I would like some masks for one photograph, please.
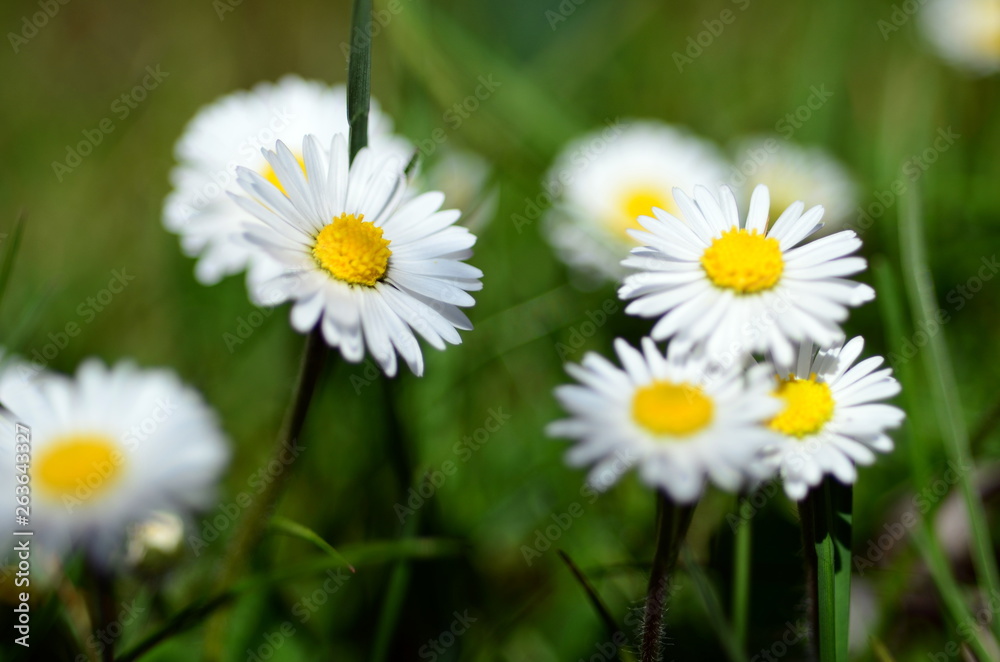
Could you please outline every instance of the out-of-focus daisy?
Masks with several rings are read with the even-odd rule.
[[[727,174],[724,160],[712,144],[681,129],[653,121],[636,121],[617,125],[580,137],[565,148],[547,175],[546,190],[561,192],[545,219],[545,232],[562,260],[587,274],[614,281],[622,276],[621,260],[637,243],[626,231],[639,228],[637,217],[651,214],[654,207],[677,213],[671,192],[675,186],[690,190],[696,184],[715,186],[725,183]]]
[[[817,147],[805,148],[778,137],[761,136],[748,138],[740,142],[737,150],[741,180],[737,186],[743,193],[744,202],[748,203],[752,191],[761,183],[769,188],[772,209],[784,210],[800,199],[808,208],[818,204],[824,208],[824,232],[829,233],[841,227],[856,207],[856,187],[850,175],[840,162],[823,149]]]
[[[567,370],[580,384],[557,387],[556,396],[571,418],[549,424],[549,434],[576,440],[575,446],[568,452],[567,461],[574,466],[593,465],[589,480],[596,489],[608,488],[627,467],[635,466],[643,483],[667,493],[677,503],[691,503],[701,495],[706,479],[725,490],[734,492],[759,476],[747,473],[757,466],[753,460],[761,449],[776,439],[765,423],[780,410],[780,403],[770,395],[772,369],[765,365],[755,366],[744,374],[741,363],[724,370],[714,370],[703,356],[680,352],[671,347],[664,357],[650,338],[644,338],[641,353],[620,339],[614,343],[623,369],[596,354],[587,354],[581,365],[567,364]]]
[[[924,33],[944,57],[956,66],[981,75],[993,74],[1000,70],[1000,3],[996,0],[930,0],[920,11]]]
[[[771,352],[779,366],[789,366],[794,358],[793,343],[810,341],[827,348],[844,338],[839,324],[847,317],[848,306],[857,306],[875,297],[873,288],[843,278],[861,271],[867,266],[864,258],[848,256],[862,245],[854,231],[843,231],[799,246],[802,241],[820,228],[823,209],[819,205],[803,213],[804,205],[796,201],[768,228],[769,193],[765,185],[754,190],[745,224],[741,220],[733,191],[723,186],[718,199],[705,187],[696,187],[694,200],[678,189],[675,194],[684,221],[657,208],[655,216],[639,219],[646,231],[630,231],[645,247],[635,249],[622,264],[640,271],[627,277],[618,294],[624,299],[636,299],[625,308],[629,314],[659,318],[650,334],[656,341],[668,338],[683,351],[702,347],[712,357],[737,357],[753,352]]]
[[[397,351],[415,374],[422,374],[423,358],[415,332],[437,349],[462,342],[457,329],[470,330],[472,325],[459,307],[473,306],[474,300],[468,292],[481,289],[482,271],[461,261],[471,256],[476,237],[464,227],[455,225],[461,213],[456,210],[439,210],[445,197],[439,192],[425,193],[401,203],[407,183],[393,151],[363,148],[349,166],[346,137],[337,134],[328,152],[314,136],[306,136],[303,149],[305,173],[293,153],[281,142],[265,156],[276,174],[276,184],[253,170],[241,168],[237,179],[249,197],[234,197],[243,209],[262,221],[246,224],[246,238],[260,255],[248,279],[252,299],[264,306],[292,300],[291,323],[296,330],[306,334],[320,323],[325,340],[351,362],[361,362],[366,348],[390,377],[397,370]]]
[[[162,510],[185,513],[208,506],[230,451],[215,415],[197,392],[186,386],[169,370],[141,370],[127,361],[110,368],[96,360],[87,360],[73,378],[43,371],[27,379],[11,378],[0,382],[0,401],[6,409],[0,417],[3,485],[15,485],[14,443],[17,424],[30,428],[31,526],[40,545],[58,554],[79,548],[88,551],[94,562],[109,565],[123,556],[128,528]]]
[[[289,75],[276,83],[262,82],[250,90],[231,93],[202,108],[187,125],[175,148],[177,163],[171,173],[172,190],[165,200],[162,218],[168,230],[180,235],[184,252],[190,256],[200,256],[195,274],[202,284],[214,284],[223,277],[243,270],[251,253],[242,238],[242,223],[248,218],[228,197],[227,192],[237,191],[235,169],[240,166],[254,170],[274,183],[275,174],[261,154],[261,147],[272,147],[277,139],[298,146],[306,134],[314,134],[327,144],[335,134],[348,132],[345,85],[334,86]],[[373,100],[369,118],[369,139],[371,144],[394,150],[405,165],[413,148],[403,139],[392,135],[391,121]]]
[[[767,449],[764,462],[777,469],[789,498],[801,500],[810,488],[819,484],[825,474],[831,474],[844,484],[852,484],[857,476],[855,465],[871,465],[875,460],[875,452],[890,452],[894,444],[885,431],[901,424],[905,415],[900,408],[880,402],[899,394],[900,384],[891,376],[892,368],[878,369],[883,362],[883,357],[872,357],[855,364],[862,351],[864,343],[862,337],[855,337],[844,345],[816,352],[810,343],[799,347],[796,365],[792,373],[777,376],[776,394],[784,403],[784,409],[769,422],[769,427],[782,436],[781,442]]]

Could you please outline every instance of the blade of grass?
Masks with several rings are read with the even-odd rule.
[[[811,490],[800,504],[800,511],[810,569],[808,581],[812,597],[814,645],[820,662],[847,662],[847,647],[849,631],[851,516],[849,501],[850,489],[840,484],[831,476],[826,476],[821,484]]]
[[[911,187],[901,201],[900,239],[905,276],[905,284],[916,326],[920,321],[935,320],[939,325],[937,332],[927,332],[928,340],[923,357],[935,410],[942,433],[946,452],[950,460],[960,466],[972,466],[973,461],[967,428],[958,403],[958,388],[949,354],[945,345],[941,323],[937,318],[939,310],[935,304],[933,285],[927,260],[920,204],[915,187]],[[977,578],[985,595],[1000,595],[1000,583],[994,550],[987,523],[984,504],[969,472],[958,472],[958,480],[968,514],[972,538],[972,556]],[[1000,637],[1000,618],[990,622],[994,635]]]
[[[298,523],[286,518],[279,516],[272,516],[268,526],[276,531],[307,541],[311,543],[330,556],[339,560],[354,573],[355,569],[337,550],[316,533],[310,529]]]
[[[735,533],[734,565],[732,606],[733,630],[736,647],[741,653],[746,651],[748,627],[750,594],[750,583],[752,548],[752,519],[741,519]]]
[[[351,35],[351,45],[348,75],[347,110],[350,129],[350,156],[352,161],[360,149],[368,145],[368,120],[370,105],[372,13],[372,0],[354,0]]]
[[[229,604],[246,592],[322,573],[335,568],[354,568],[338,557],[330,556],[311,562],[298,564],[275,572],[249,577],[218,593],[195,602],[173,615],[166,624],[146,637],[133,647],[118,657],[118,662],[134,662],[168,639],[196,627],[219,609]],[[466,551],[466,545],[458,540],[413,538],[403,541],[380,541],[344,546],[347,555],[354,559],[354,565],[358,567],[372,566],[400,559],[431,559],[460,555]]]
[[[11,232],[0,239],[4,245],[4,249],[0,258],[0,303],[2,303],[19,248],[23,233],[25,214],[22,210],[18,217]]]
[[[729,625],[721,606],[721,602],[705,574],[691,553],[688,545],[683,545],[681,551],[681,559],[687,572],[695,586],[712,627],[719,639],[730,662],[745,662],[746,658],[738,643],[736,635]]]
[[[609,638],[613,641],[616,635],[623,632],[596,590],[586,576],[565,551],[560,549],[557,553],[584,590],[592,606],[605,626]],[[620,660],[631,662],[634,659],[630,653],[623,649],[619,649]]]

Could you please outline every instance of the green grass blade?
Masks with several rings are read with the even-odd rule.
[[[332,546],[316,533],[310,529],[298,523],[286,518],[279,516],[273,516],[270,521],[269,527],[276,531],[304,540],[312,544],[330,556],[339,560],[354,573],[355,571],[354,567]]]
[[[348,79],[347,107],[350,130],[350,156],[352,161],[360,149],[368,145],[368,120],[370,104],[371,76],[372,0],[354,0]]]
[[[118,656],[118,662],[134,662],[163,642],[174,636],[198,626],[202,621],[246,592],[322,573],[335,568],[353,569],[352,565],[343,560],[343,556],[337,555],[284,568],[279,571],[249,577],[212,596],[195,602],[173,615],[166,624],[143,639],[131,649]],[[405,540],[381,541],[344,546],[348,556],[354,559],[354,566],[366,567],[403,559],[430,559],[461,555],[466,552],[466,545],[459,540],[412,538]]]
[[[958,388],[950,358],[944,340],[941,320],[936,320],[939,310],[936,305],[926,252],[921,212],[917,193],[911,188],[901,202],[900,237],[906,288],[909,297],[915,325],[920,321],[934,320],[940,325],[936,333],[927,333],[928,341],[923,353],[924,364],[947,454],[950,460],[960,466],[971,466],[972,460],[968,431],[958,403]],[[957,472],[961,492],[968,512],[972,536],[972,559],[981,588],[988,595],[1000,595],[1000,578],[981,496],[973,483],[971,472]],[[996,636],[1000,636],[1000,619],[992,619],[991,628]]]
[[[810,491],[800,505],[806,544],[811,546],[813,553],[808,559],[812,565],[810,579],[814,612],[815,644],[820,662],[848,662],[849,611],[850,591],[852,517],[851,508],[851,489],[827,475],[821,484]]]
[[[22,212],[15,223],[11,233],[0,236],[0,240],[3,244],[4,248],[0,257],[0,303],[2,303],[19,248],[23,233],[24,225],[24,213]]]
[[[742,652],[746,652],[749,614],[752,547],[752,519],[740,520],[735,533],[734,568],[732,605],[733,627],[737,648]]]
[[[607,630],[607,636],[613,639],[617,633],[624,632],[614,618],[597,591],[587,577],[566,552],[560,549],[557,553],[583,589],[595,611]],[[623,661],[633,659],[630,653],[622,649],[618,651]]]

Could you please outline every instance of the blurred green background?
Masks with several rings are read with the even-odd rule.
[[[486,273],[464,344],[442,353],[427,348],[426,377],[372,378],[375,369],[332,361],[307,424],[304,455],[278,513],[313,529],[345,554],[369,559],[335,592],[324,591],[322,571],[246,592],[232,609],[226,660],[369,660],[511,660],[552,661],[601,659],[611,637],[555,549],[563,549],[587,575],[619,623],[632,622],[641,603],[653,541],[653,495],[631,475],[593,503],[581,490],[585,473],[563,465],[564,444],[545,438],[543,425],[560,416],[551,389],[565,380],[558,343],[572,346],[571,361],[590,349],[608,353],[614,336],[639,337],[649,325],[617,313],[599,325],[587,325],[615,295],[613,285],[582,292],[542,238],[538,221],[518,228],[512,219],[543,191],[539,180],[564,142],[615,117],[647,117],[682,124],[725,147],[744,134],[769,132],[822,84],[833,94],[793,135],[794,142],[825,147],[854,172],[865,208],[899,178],[922,199],[937,302],[952,318],[944,328],[959,379],[959,397],[986,481],[999,450],[994,430],[999,360],[997,280],[969,298],[953,295],[1000,246],[1000,78],[969,78],[928,51],[913,18],[885,39],[876,24],[894,11],[891,2],[719,1],[684,3],[583,1],[433,2],[402,0],[374,39],[373,95],[417,146],[443,127],[447,140],[425,151],[427,167],[449,149],[473,150],[492,164],[500,205],[479,233],[474,263]],[[304,339],[289,328],[287,306],[274,311],[232,353],[223,340],[254,312],[239,276],[207,289],[194,281],[193,264],[159,223],[175,141],[198,108],[223,94],[292,72],[334,83],[347,79],[343,45],[349,38],[349,2],[208,1],[50,2],[59,9],[26,43],[6,44],[0,62],[5,101],[0,107],[0,232],[9,233],[19,215],[27,217],[23,240],[0,315],[0,343],[29,357],[73,321],[83,329],[49,364],[68,373],[87,355],[173,367],[218,409],[236,450],[220,498],[230,504],[266,460],[287,401]],[[857,659],[923,660],[957,638],[917,552],[904,540],[855,581]],[[862,472],[856,492],[855,550],[862,554],[927,484],[914,479],[910,452],[937,477],[946,467],[921,351],[899,364],[911,425],[896,434],[898,451]],[[750,654],[772,649],[788,626],[804,617],[802,552],[793,505],[779,494],[755,518]],[[896,197],[863,237],[871,268],[861,279],[880,286],[880,300],[853,314],[847,332],[865,334],[868,353],[900,352],[913,332],[902,288]],[[118,596],[144,609],[122,638],[123,651],[206,593],[224,546],[221,538],[156,581],[123,579]],[[730,588],[734,497],[711,493],[699,508],[689,542],[700,569],[726,610]],[[719,627],[686,570],[668,616],[671,660],[722,660]],[[71,660],[79,652],[58,595],[38,593],[48,632],[32,660]],[[271,535],[253,560],[258,573],[295,569],[322,559],[321,551],[297,539]],[[457,467],[405,527],[396,515],[411,487],[449,460]],[[116,128],[60,182],[51,165],[107,116]],[[206,631],[200,625],[169,640],[143,660],[199,660]],[[113,102],[141,81],[148,65],[170,74],[125,119],[111,111]],[[914,182],[903,166],[948,126],[961,136]],[[583,513],[529,566],[522,550],[576,502]],[[679,72],[673,58],[726,9],[737,17]],[[444,114],[491,74],[500,87],[456,128]],[[135,279],[92,319],[78,308],[106,286],[116,268]],[[20,34],[41,3],[16,1],[0,5],[3,31]],[[424,539],[423,557],[399,563],[392,553],[406,536]],[[457,613],[476,619],[443,653],[424,646],[447,640]],[[463,444],[499,412],[510,417],[475,450]],[[971,596],[974,584],[967,553],[959,546],[951,561]],[[303,602],[318,592],[323,598],[304,623]],[[806,659],[802,644],[789,648],[785,659]],[[274,634],[290,623],[293,636]]]

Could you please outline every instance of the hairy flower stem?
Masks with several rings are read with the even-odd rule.
[[[695,505],[677,505],[661,492],[657,492],[657,543],[648,587],[643,619],[642,636],[640,650],[642,662],[661,662],[663,658],[664,622],[664,615],[669,597],[670,580],[675,567],[681,545],[686,535],[695,509]]]

